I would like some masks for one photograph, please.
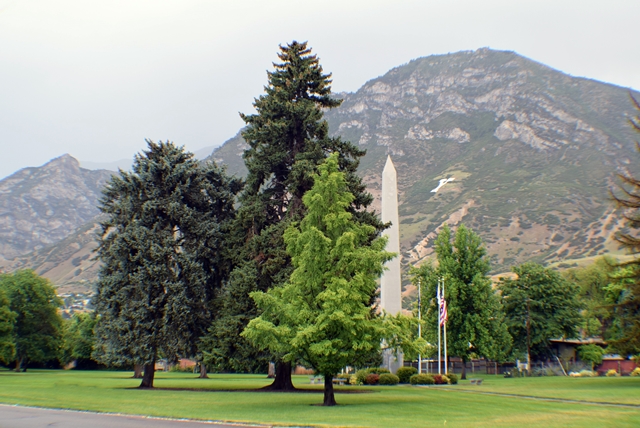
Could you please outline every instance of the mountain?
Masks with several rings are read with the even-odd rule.
[[[84,161],[80,161],[80,167],[90,170],[100,170],[117,171],[121,169],[125,171],[130,171],[132,164],[132,159],[121,159],[116,161],[110,162],[98,162]]]
[[[512,52],[483,49],[416,59],[364,84],[357,92],[337,94],[344,99],[342,106],[326,112],[331,134],[351,141],[368,150],[358,170],[376,200],[373,207],[379,211],[380,178],[387,154],[391,155],[398,172],[402,261],[405,267],[433,256],[432,242],[442,224],[466,224],[483,237],[492,260],[493,272],[505,272],[514,264],[530,260],[569,266],[575,260],[618,251],[611,234],[623,226],[614,210],[608,194],[618,172],[638,173],[634,134],[628,124],[628,118],[635,114],[628,94],[640,98],[640,93],[588,79],[572,77]],[[95,279],[98,264],[93,258],[100,189],[113,172],[84,170],[72,156],[65,155],[37,168],[26,168],[0,181],[0,269],[34,268],[67,292],[86,291]],[[247,146],[239,134],[215,150],[209,158],[227,165],[229,172],[241,175],[247,173],[241,156]]]
[[[130,171],[132,167],[133,159],[129,158],[130,159],[122,159],[111,162],[102,162],[80,161],[80,167],[91,170],[107,170],[116,172],[120,169],[126,171]],[[193,153],[196,159],[202,160],[210,156],[217,146],[206,146],[206,147],[196,150]]]
[[[511,265],[529,260],[550,263],[618,251],[611,234],[622,226],[614,211],[607,191],[615,184],[614,174],[635,169],[635,136],[626,121],[634,112],[627,89],[587,79],[573,77],[511,52],[484,49],[416,59],[368,82],[355,93],[342,94],[343,105],[325,113],[332,133],[367,149],[359,170],[373,195],[379,212],[380,177],[386,156],[390,154],[398,171],[401,244],[404,264],[419,262],[432,254],[433,239],[444,222],[454,225],[463,222],[481,235],[487,245],[494,272],[508,271]],[[238,134],[214,152],[210,158],[227,165],[230,172],[242,175],[246,174],[241,157],[246,144]],[[455,178],[434,193],[440,179]]]
[[[80,279],[92,281],[95,276],[95,269],[88,269],[92,274],[86,273],[79,278],[72,273],[64,272],[65,261],[69,261],[71,272],[77,272],[80,267],[80,261],[71,262],[79,256],[84,264],[94,264],[87,261],[94,241],[93,228],[99,213],[97,206],[102,187],[113,173],[105,170],[92,171],[81,168],[78,161],[66,153],[40,167],[25,168],[0,181],[0,269],[11,270],[26,267],[32,268],[57,283],[76,282]]]

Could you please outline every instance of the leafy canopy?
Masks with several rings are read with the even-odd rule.
[[[446,223],[435,240],[435,249],[437,257],[437,267],[428,262],[413,270],[413,284],[422,286],[423,319],[427,322],[426,336],[429,343],[437,343],[438,309],[436,298],[437,278],[444,278],[448,315],[447,331],[448,339],[448,355],[461,357],[466,362],[475,355],[497,360],[505,359],[511,341],[503,321],[504,317],[496,294],[487,275],[490,269],[489,261],[486,256],[486,249],[478,235],[463,225],[459,226],[453,238],[450,229]]]
[[[574,338],[577,334],[577,329],[581,322],[580,312],[581,304],[578,298],[578,290],[575,285],[567,281],[558,273],[531,262],[511,268],[513,272],[517,275],[517,279],[503,278],[499,285],[506,317],[506,323],[513,338],[515,352],[528,353],[528,340],[532,356],[541,356],[549,355],[549,344],[551,339],[566,338]]]
[[[329,380],[345,366],[357,363],[358,359],[369,355],[372,349],[379,348],[386,331],[382,318],[371,308],[370,300],[377,287],[376,279],[381,275],[384,263],[394,255],[383,250],[387,241],[380,237],[367,246],[375,227],[355,222],[348,210],[354,196],[349,192],[344,173],[339,170],[337,154],[333,154],[321,165],[313,187],[303,198],[307,213],[299,225],[290,225],[284,236],[294,269],[289,281],[266,292],[257,291],[250,294],[262,314],[249,323],[242,334],[258,346],[282,354],[285,361],[301,360]]]
[[[15,345],[13,333],[15,320],[17,315],[15,312],[11,311],[10,301],[4,288],[0,285],[0,362],[6,364],[13,360],[15,353]]]
[[[62,319],[58,310],[62,303],[51,283],[31,270],[20,270],[13,273],[0,275],[0,290],[4,290],[10,304],[10,311],[14,313],[15,322],[11,333],[13,337],[12,341],[15,346],[15,356],[17,360],[16,370],[30,362],[44,362],[57,359],[62,345]]]

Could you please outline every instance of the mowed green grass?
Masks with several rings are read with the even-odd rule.
[[[310,386],[308,376],[293,377],[299,388],[317,389],[318,393],[276,393],[243,391],[267,385],[269,381],[263,375],[211,375],[211,379],[196,379],[194,374],[174,373],[157,373],[155,385],[159,388],[181,388],[198,390],[138,390],[139,380],[130,378],[131,372],[58,371],[31,370],[26,373],[0,372],[0,403],[144,415],[285,425],[396,427],[453,426],[540,426],[551,427],[614,426],[640,426],[640,409],[577,403],[565,403],[481,394],[462,390],[631,404],[640,404],[640,378],[556,378],[505,379],[494,376],[476,376],[486,379],[482,385],[476,386],[463,381],[457,386],[433,387],[428,388],[403,385],[391,387],[340,387],[336,396],[339,406],[327,408],[316,405],[322,402],[321,386]],[[340,394],[340,390],[360,390],[368,393]]]

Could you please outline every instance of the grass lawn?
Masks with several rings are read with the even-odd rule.
[[[401,427],[448,426],[535,426],[556,427],[587,426],[640,426],[640,408],[632,408],[546,401],[472,393],[465,390],[631,404],[640,405],[640,378],[564,378],[554,377],[519,379],[508,379],[492,376],[477,376],[486,379],[482,385],[476,386],[463,381],[457,386],[433,387],[428,388],[403,385],[391,387],[338,387],[336,397],[339,406],[327,408],[314,405],[322,402],[322,393],[277,393],[240,391],[265,386],[269,382],[263,375],[213,375],[207,380],[196,379],[193,374],[173,373],[157,373],[155,385],[159,388],[183,388],[199,390],[137,390],[140,380],[130,378],[131,372],[56,371],[31,370],[26,373],[0,372],[0,403],[159,416],[288,425]],[[293,377],[297,387],[321,390],[321,386],[308,385],[308,376]],[[339,390],[359,390],[371,393],[341,394]]]

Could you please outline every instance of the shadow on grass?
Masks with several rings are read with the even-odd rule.
[[[313,393],[320,394],[324,393],[324,389],[304,389],[298,388],[291,390],[282,391],[266,390],[261,388],[251,389],[230,389],[200,388],[189,388],[167,387],[155,387],[151,388],[131,387],[114,388],[114,389],[137,390],[166,391],[180,391],[203,392],[243,392],[270,393],[274,393],[278,394],[283,393]],[[365,390],[344,390],[334,389],[334,393],[339,394],[365,394],[379,392],[381,391]]]

